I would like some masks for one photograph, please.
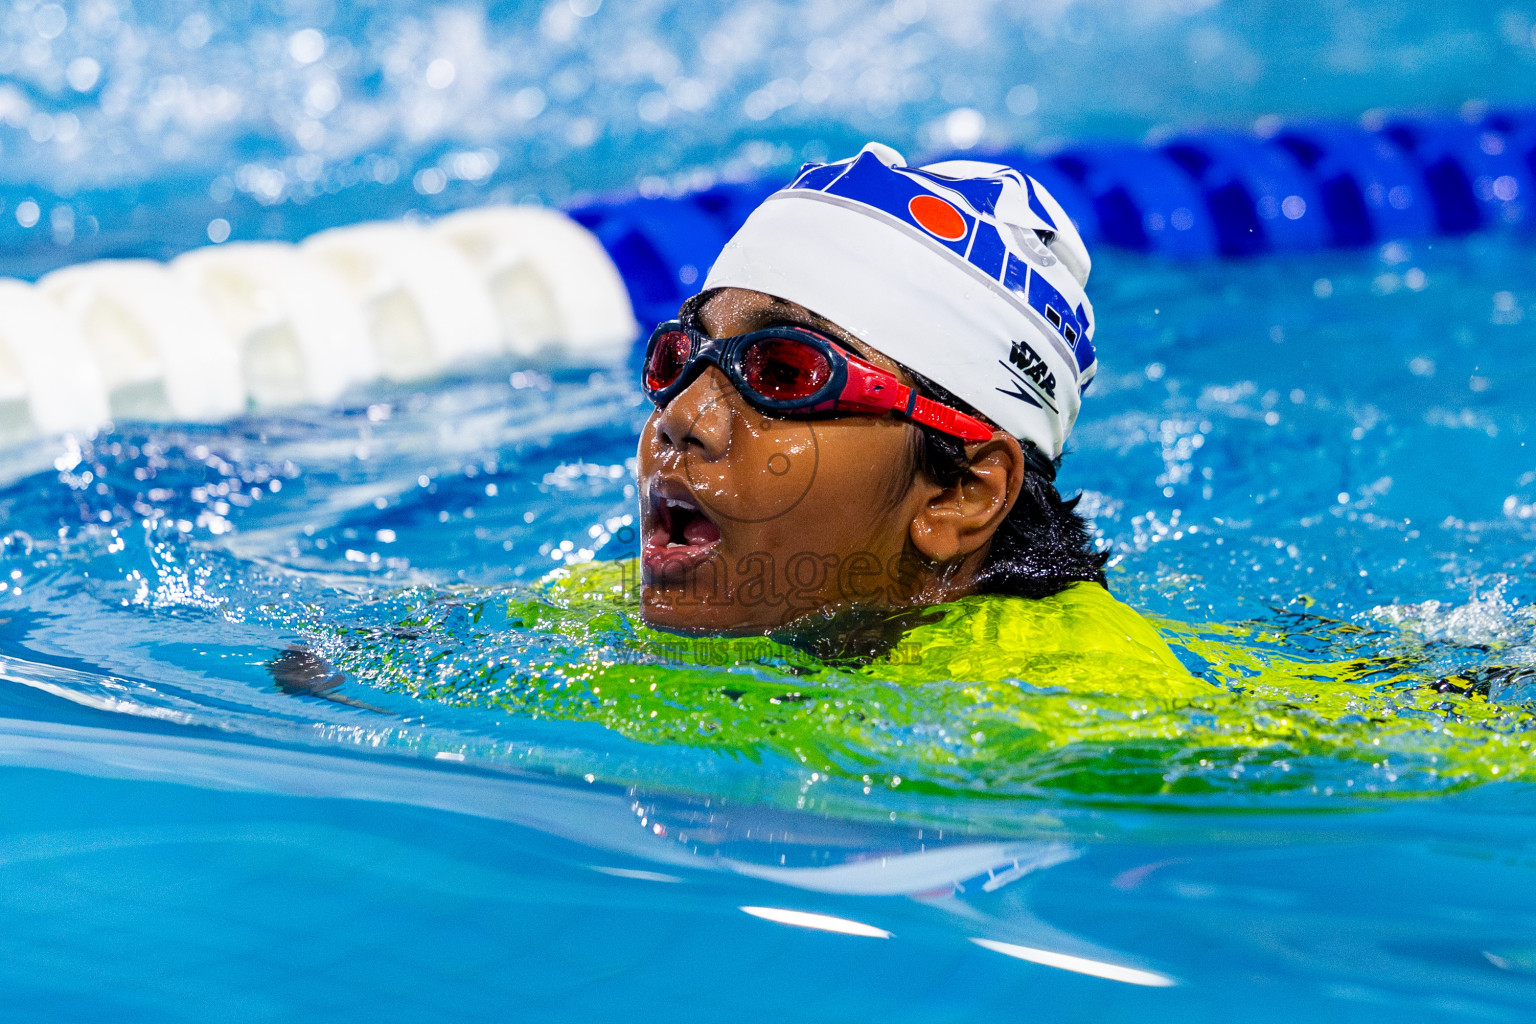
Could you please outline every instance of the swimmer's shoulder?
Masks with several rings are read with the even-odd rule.
[[[1035,616],[1050,615],[1057,627],[1056,637],[1069,649],[1099,651],[1147,661],[1184,672],[1183,666],[1156,627],[1132,607],[1117,599],[1106,587],[1096,583],[1077,582],[1056,595],[1033,604],[1047,607],[1033,609]],[[1009,599],[1008,606],[1017,613],[1018,606],[1032,604],[1026,599]]]
[[[1079,582],[1050,597],[1040,599],[994,595],[974,595],[934,608],[938,617],[907,632],[886,660],[913,678],[995,681],[1014,679],[1043,687],[1063,687],[1074,691],[1179,696],[1208,692],[1208,686],[1193,678],[1150,622],[1099,584]]]

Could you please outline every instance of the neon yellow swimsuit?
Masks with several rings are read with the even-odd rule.
[[[431,592],[390,638],[359,645],[343,629],[317,630],[316,644],[348,673],[382,687],[448,703],[499,706],[518,716],[591,721],[641,741],[698,746],[755,758],[775,751],[815,771],[950,790],[1035,793],[1040,787],[1125,796],[1173,791],[1328,788],[1301,763],[1342,765],[1352,791],[1416,791],[1533,775],[1532,739],[1536,717],[1525,707],[1500,705],[1433,672],[1425,659],[1393,653],[1347,656],[1357,626],[1314,618],[1295,627],[1322,650],[1312,655],[1270,624],[1189,625],[1148,620],[1094,584],[1077,584],[1048,599],[972,596],[931,610],[932,618],[906,631],[887,653],[870,663],[830,663],[767,638],[679,637],[640,625],[632,564],[608,562],[559,571],[507,600]],[[450,618],[469,609],[473,630],[451,635]],[[1186,669],[1173,648],[1201,669],[1199,678]]]
[[[1053,597],[1037,600],[995,596],[971,596],[933,609],[938,617],[907,630],[887,654],[852,671],[868,679],[911,685],[940,681],[981,683],[1024,682],[1037,689],[1056,688],[1082,693],[1159,697],[1209,696],[1213,687],[1193,679],[1152,624],[1097,584],[1077,583]],[[582,628],[613,626],[612,615],[639,618],[632,563],[595,562],[546,576],[540,602],[520,602],[508,608],[523,621],[566,632],[576,625],[566,613],[577,613]],[[801,676],[833,670],[815,657],[766,638],[683,637],[638,626],[634,631],[633,648],[681,663],[722,667],[744,663],[781,661]]]
[[[942,680],[994,683],[1017,680],[1039,688],[1059,688],[1070,692],[1153,697],[1186,697],[1210,695],[1212,687],[1193,678],[1154,628],[1145,619],[1097,584],[1079,583],[1052,597],[1038,600],[991,596],[968,597],[943,606],[943,619],[908,630],[892,655],[861,669],[864,674],[906,684]]]

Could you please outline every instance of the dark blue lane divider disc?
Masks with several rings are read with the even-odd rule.
[[[699,289],[709,269],[730,235],[727,226],[690,197],[641,199],[615,204],[590,206],[568,212],[576,220],[593,231],[607,250],[628,285],[635,314],[644,327],[675,316],[681,302]]]
[[[1527,220],[1526,208],[1533,189],[1531,171],[1506,134],[1489,126],[1475,125],[1453,118],[1405,119],[1390,120],[1380,131],[1416,161],[1430,189],[1438,214],[1437,227],[1440,234],[1458,235],[1485,228],[1515,225]]]
[[[1352,126],[1322,123],[1287,127],[1272,139],[1272,144],[1289,152],[1317,180],[1325,212],[1332,231],[1329,244],[1335,247],[1354,247],[1388,239],[1416,239],[1436,232],[1436,212],[1430,191],[1417,164],[1387,139]]]
[[[1012,165],[1041,181],[1072,218],[1085,241],[1182,260],[1302,253],[1506,227],[1536,228],[1536,110],[1498,109],[1472,117],[1400,116],[1369,128],[1347,123],[1297,122],[1263,137],[1224,130],[1189,132],[1150,146],[1086,142],[1046,156],[1012,149],[965,151],[937,159],[967,159]],[[587,205],[569,212],[598,235],[629,284],[638,317],[646,323],[672,316],[682,300],[699,289],[720,249],[757,206],[785,181],[772,178],[746,183],[723,183],[681,198],[635,198]]]
[[[1051,158],[1050,163],[1079,186],[1090,197],[1104,242],[1121,248],[1154,253],[1182,260],[1209,258],[1219,253],[1216,228],[1198,184],[1177,164],[1163,153],[1124,145],[1073,147]]]
[[[1330,234],[1318,184],[1289,152],[1252,137],[1223,133],[1179,137],[1162,146],[1160,150],[1187,172],[1201,188],[1217,234],[1219,252],[1225,256],[1248,256],[1270,251],[1316,251],[1329,245]]]
[[[1524,170],[1528,180],[1536,181],[1536,110],[1495,110],[1486,115],[1482,123],[1489,128],[1500,133],[1505,139],[1515,159]],[[1536,200],[1536,196],[1522,191],[1517,201],[1528,210]],[[1519,221],[1527,231],[1536,230],[1536,217],[1528,214]]]

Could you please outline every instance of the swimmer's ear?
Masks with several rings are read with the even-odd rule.
[[[923,556],[935,562],[945,563],[964,558],[982,549],[990,540],[1017,499],[1025,472],[1025,461],[1019,441],[1006,433],[996,432],[991,439],[966,446],[970,463],[957,482],[950,486],[936,491],[926,500],[911,523],[909,534],[912,543]]]

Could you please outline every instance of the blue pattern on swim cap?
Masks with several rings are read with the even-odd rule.
[[[1074,307],[1044,276],[1008,251],[994,222],[996,206],[1005,186],[1003,176],[952,178],[915,168],[888,165],[874,152],[865,151],[853,158],[833,163],[804,165],[788,189],[811,190],[859,203],[908,225],[1010,290],[1039,314],[1072,352],[1080,371],[1086,372],[1097,358],[1092,344],[1090,315],[1081,302]],[[958,238],[946,238],[918,220],[912,211],[912,199],[926,195],[942,199],[960,218],[965,230]],[[1030,210],[1054,229],[1055,222],[1037,195],[1035,183],[1027,175],[1008,169],[1026,189]]]

